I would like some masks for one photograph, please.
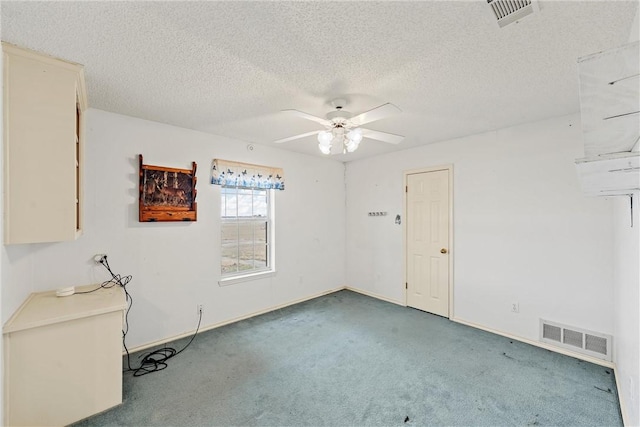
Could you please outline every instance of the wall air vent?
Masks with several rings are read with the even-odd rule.
[[[562,342],[562,328],[555,326],[544,323],[546,324],[543,324],[542,337],[543,338],[557,342]]]
[[[564,348],[583,354],[603,360],[612,361],[612,356],[611,352],[612,346],[612,337],[609,335],[590,331],[541,319],[540,322],[540,341]]]
[[[495,17],[497,20],[498,24],[501,28],[507,25],[520,20],[524,17],[538,11],[536,0],[487,0],[487,2],[491,8]]]

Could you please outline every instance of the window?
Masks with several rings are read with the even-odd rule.
[[[221,187],[221,271],[223,279],[261,272],[271,271],[271,221],[270,190]]]

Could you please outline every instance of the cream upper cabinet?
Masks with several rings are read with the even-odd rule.
[[[4,237],[5,244],[52,242],[76,239],[82,233],[82,190],[83,114],[87,107],[83,69],[81,65],[68,62],[3,43],[4,71],[4,185],[5,196]]]

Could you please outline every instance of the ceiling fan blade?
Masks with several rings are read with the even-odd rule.
[[[331,125],[330,121],[327,120],[298,110],[291,109],[289,110],[282,110],[282,112],[291,113],[296,115],[299,117],[316,122],[324,126],[329,126]]]
[[[401,112],[401,110],[396,106],[390,103],[387,103],[366,112],[360,114],[353,117],[349,120],[355,127],[360,126],[367,123],[382,119]]]
[[[378,131],[369,129],[361,128],[363,137],[364,137],[381,141],[388,143],[394,144],[398,144],[403,141],[404,137],[399,135]]]
[[[276,143],[281,143],[288,142],[303,138],[309,136],[315,135],[322,131],[311,131],[313,132],[309,132],[297,135],[291,137],[285,138],[278,140],[272,142]]]

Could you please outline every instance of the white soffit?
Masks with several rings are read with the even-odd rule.
[[[580,91],[580,100],[583,136],[586,158],[609,153],[627,152],[632,150],[640,138],[640,42],[636,42],[579,59]]]

